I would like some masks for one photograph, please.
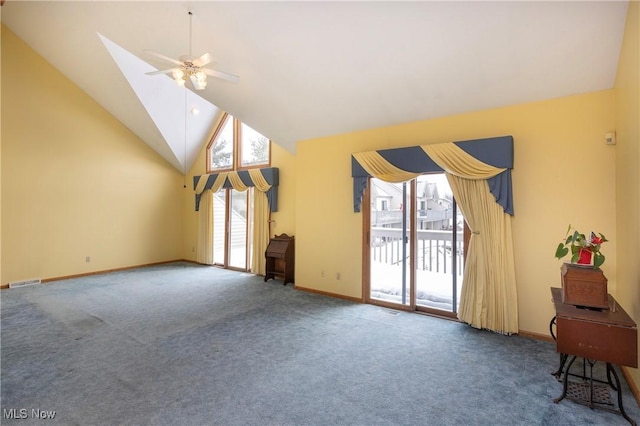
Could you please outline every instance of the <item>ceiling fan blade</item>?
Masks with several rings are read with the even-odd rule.
[[[212,62],[213,59],[209,53],[206,53],[201,56],[193,60],[192,62],[195,66],[202,67]]]
[[[180,68],[170,68],[172,69],[159,70],[145,73],[146,75],[150,75],[167,74],[180,70]]]
[[[233,83],[237,83],[239,81],[239,77],[236,75],[231,74],[216,70],[204,68],[202,70],[207,74],[211,76],[223,79]]]
[[[152,50],[145,50],[145,52],[149,54],[158,58],[177,65],[183,65],[183,63],[177,60],[164,55],[159,53]]]

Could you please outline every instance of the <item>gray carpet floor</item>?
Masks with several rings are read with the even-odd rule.
[[[628,425],[619,414],[589,408],[569,400],[553,403],[563,386],[550,374],[559,366],[554,344],[516,336],[504,336],[474,329],[460,323],[297,291],[279,281],[263,282],[262,277],[185,263],[173,263],[1,291],[1,382],[2,424],[122,425]],[[624,382],[624,404],[630,416],[640,421],[640,410]],[[55,411],[55,417],[46,421],[34,417]]]

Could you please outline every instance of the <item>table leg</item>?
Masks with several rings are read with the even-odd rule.
[[[583,359],[590,365],[589,382],[589,407],[593,409],[594,407],[594,384],[593,371],[593,367],[597,361],[587,360],[589,359]],[[583,363],[583,377],[586,377],[586,366],[584,362]]]
[[[618,407],[621,413],[626,420],[630,422],[631,425],[636,426],[636,422],[627,415],[624,409],[623,405],[622,394],[622,390],[619,378],[613,367],[610,363],[606,363],[607,371],[607,375],[610,381],[610,374],[612,374],[615,380],[615,386],[611,386],[617,391],[618,401]]]
[[[564,369],[564,366],[568,358],[568,355],[560,353],[560,359],[559,366],[557,370],[551,374],[556,377],[556,379],[560,381],[562,376],[562,373]]]
[[[568,357],[568,355],[560,353],[560,359],[559,366],[557,370],[551,374],[556,377],[557,380],[560,380],[562,376],[562,372],[565,364]],[[556,316],[554,316],[551,320],[549,326],[549,330],[551,335],[555,342],[556,338],[555,334],[553,330],[553,329],[556,324]]]
[[[563,389],[562,393],[560,397],[553,399],[554,403],[558,403],[563,399],[566,397],[568,385],[568,380],[569,374],[568,374],[573,363],[576,359],[576,356],[572,356],[572,357],[564,372],[563,385]]]
[[[554,332],[553,331],[553,327],[556,323],[556,316],[554,316],[551,320],[549,326],[550,333],[554,341],[558,340],[557,339]]]

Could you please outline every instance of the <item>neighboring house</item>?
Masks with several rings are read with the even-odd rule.
[[[453,201],[451,193],[446,193],[449,198],[440,196],[437,182],[429,182],[419,181],[417,185],[417,194],[416,198],[418,214],[417,221],[417,229],[430,230],[446,230],[451,228],[452,208]],[[373,179],[371,194],[371,227],[379,226],[391,228],[402,228],[402,215],[405,210],[403,200],[402,184],[395,184]]]
[[[441,197],[440,193],[439,186],[436,182],[422,182],[418,181],[417,188],[418,194],[417,198],[418,206],[418,229],[433,230],[444,230],[451,229],[451,225],[450,220],[453,216],[453,199],[450,190]]]
[[[376,227],[400,228],[402,225],[402,189],[401,185],[394,184],[378,180],[372,181],[371,202],[371,226]]]

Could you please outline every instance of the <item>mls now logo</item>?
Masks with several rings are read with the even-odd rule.
[[[28,418],[28,410],[26,409],[17,409],[13,408],[11,409],[3,409],[3,418],[8,419],[24,419]]]
[[[56,411],[47,410],[33,409],[29,410],[24,408],[19,409],[15,408],[9,409],[3,409],[3,418],[8,419],[25,419],[29,418],[40,419],[55,419]]]

